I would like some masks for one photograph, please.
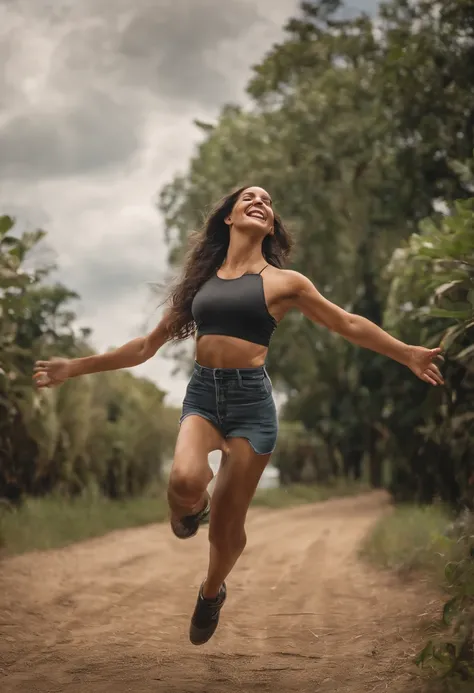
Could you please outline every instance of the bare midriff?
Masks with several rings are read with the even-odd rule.
[[[265,363],[267,351],[267,347],[249,342],[238,338],[218,335],[203,335],[196,340],[196,347],[195,358],[198,364],[204,367],[211,368],[253,368],[263,366]]]

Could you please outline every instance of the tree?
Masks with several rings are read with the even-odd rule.
[[[393,381],[391,392],[401,394],[405,400],[413,403],[403,417],[395,416],[400,408],[394,406],[389,425],[394,433],[392,444],[394,467],[393,488],[395,495],[430,502],[436,495],[452,503],[466,503],[474,507],[472,480],[472,463],[474,449],[474,198],[453,203],[448,214],[426,220],[405,246],[396,251],[389,267],[392,280],[385,316],[386,324],[403,339],[411,341],[423,340],[435,343],[442,339],[446,358],[446,389],[427,397],[414,383],[405,383],[403,394]],[[468,178],[458,165],[458,170],[468,185]]]
[[[101,374],[69,381],[57,389],[38,391],[31,384],[35,359],[59,354],[71,357],[94,353],[87,341],[90,332],[74,330],[75,314],[69,303],[78,296],[60,284],[47,284],[50,267],[27,271],[23,267],[28,255],[44,237],[44,232],[14,234],[14,219],[0,216],[0,393],[0,496],[19,503],[25,494],[41,495],[55,490],[72,495],[94,485],[105,494],[113,498],[141,493],[152,481],[160,479],[161,464],[173,444],[177,428],[178,412],[163,405],[164,393],[151,382],[128,373]]]

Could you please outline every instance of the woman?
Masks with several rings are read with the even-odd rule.
[[[310,319],[341,335],[353,343],[385,355],[407,366],[421,379],[433,385],[442,384],[443,380],[434,360],[441,350],[407,345],[393,338],[367,319],[347,312],[323,298],[309,279],[294,271],[282,269],[290,250],[291,242],[267,192],[259,187],[244,187],[224,198],[211,214],[201,233],[195,237],[180,280],[170,297],[168,311],[155,329],[145,337],[136,339],[109,353],[70,360],[38,361],[35,367],[35,378],[39,387],[51,387],[81,375],[136,366],[151,358],[167,341],[184,339],[196,332],[196,358],[193,374],[186,391],[168,490],[171,527],[175,535],[182,539],[194,536],[201,524],[209,521],[210,556],[207,576],[200,588],[190,627],[190,641],[196,645],[206,643],[215,631],[226,596],[226,579],[246,546],[245,519],[254,492],[274,449],[277,436],[277,418],[271,383],[264,366],[271,335],[289,309],[296,308]],[[206,490],[213,476],[207,456],[214,450],[222,450],[222,460],[211,502]]]

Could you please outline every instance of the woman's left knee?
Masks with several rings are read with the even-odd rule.
[[[211,520],[209,531],[209,542],[220,551],[232,551],[239,550],[243,551],[246,545],[247,539],[243,521],[238,520],[233,520],[229,522],[222,523],[220,522],[216,523]]]

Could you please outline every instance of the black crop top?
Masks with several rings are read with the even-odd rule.
[[[272,335],[277,325],[276,321],[269,312],[266,304],[261,273],[257,274],[245,274],[235,279],[222,279],[215,275],[203,285],[194,298],[192,305],[192,312],[197,328],[197,336],[208,335],[221,335],[234,337],[268,347]]]

